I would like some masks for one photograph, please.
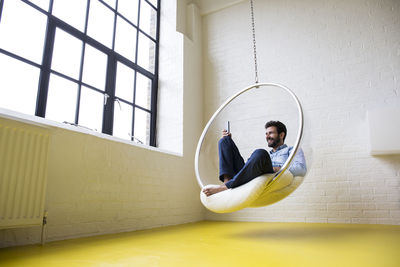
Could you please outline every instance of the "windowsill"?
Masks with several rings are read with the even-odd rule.
[[[2,108],[0,108],[0,117],[3,118],[12,120],[41,127],[50,128],[57,128],[75,132],[90,135],[103,139],[121,143],[132,146],[162,153],[175,156],[182,157],[183,155],[179,153],[174,152],[155,147],[153,147],[141,144],[126,140],[113,136],[101,133],[82,127],[54,121],[31,115],[25,114],[10,110]]]

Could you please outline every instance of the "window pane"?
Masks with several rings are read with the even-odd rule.
[[[135,112],[134,133],[134,141],[137,142],[149,145],[150,135],[150,113],[147,112],[137,108],[135,108]]]
[[[86,16],[87,0],[78,0],[73,1],[69,0],[54,0],[53,5],[53,9],[52,14],[76,28],[82,32],[84,32],[85,22]]]
[[[141,2],[140,21],[140,29],[141,29],[155,39],[156,37],[157,16],[157,14],[156,10],[152,8],[149,4],[144,1]]]
[[[115,47],[115,51],[129,59],[134,62],[135,62],[136,45],[136,34],[137,30],[131,25],[121,18],[119,16],[117,19],[116,36]]]
[[[113,136],[116,136],[122,138],[122,139],[131,140],[132,130],[132,117],[133,111],[132,106],[129,105],[120,101],[115,101],[114,106],[114,117],[113,132]]]
[[[118,3],[118,12],[124,16],[127,19],[134,24],[137,25],[138,13],[138,0],[119,0]]]
[[[84,82],[99,89],[104,91],[105,87],[106,76],[107,62],[107,55],[89,45],[86,44],[85,51],[83,71],[83,82]]]
[[[117,97],[122,98],[127,101],[131,103],[133,102],[133,96],[134,86],[135,74],[134,70],[121,63],[117,63],[116,85],[115,93]]]
[[[152,5],[153,3],[153,6],[157,7],[157,0],[148,0]]]
[[[139,73],[137,73],[137,80],[136,89],[135,104],[147,109],[150,109],[151,103],[151,80],[145,76]]]
[[[83,43],[78,39],[58,28],[56,31],[52,62],[51,68],[54,70],[69,76],[73,78],[77,79],[79,78],[80,64],[82,51],[82,47]]]
[[[53,74],[51,74],[50,78],[48,96],[47,101],[46,114],[45,118],[57,121],[62,122],[66,121],[71,123],[75,123],[75,117],[77,98],[77,93],[78,85],[75,83]]]
[[[0,54],[0,107],[28,114],[34,115],[35,113],[36,99],[38,91],[38,82],[40,70],[37,68],[2,54]]]
[[[115,10],[116,0],[102,0],[112,8]]]
[[[96,131],[101,132],[102,128],[104,100],[104,95],[89,88],[82,86],[80,102],[79,121],[79,125],[84,126]]]
[[[46,29],[47,17],[38,11],[26,4],[20,1],[4,1],[0,25],[0,47],[18,55],[40,64],[42,60],[45,33]]]
[[[141,33],[139,33],[138,48],[138,64],[142,67],[151,72],[154,73],[155,65],[155,43],[150,39],[148,37]]]
[[[90,3],[89,17],[88,26],[88,35],[110,48],[112,47],[113,34],[114,22],[114,13],[108,8],[106,6],[95,0],[91,0]]]
[[[39,7],[45,10],[46,11],[48,11],[49,7],[49,0],[29,0],[29,2],[31,2],[38,6]]]

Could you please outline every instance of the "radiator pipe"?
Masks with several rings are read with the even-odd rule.
[[[44,213],[42,226],[41,239],[41,245],[43,246],[45,243],[45,228],[47,224],[47,219],[48,213],[46,210]]]

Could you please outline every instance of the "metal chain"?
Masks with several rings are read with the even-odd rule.
[[[255,75],[255,83],[258,83],[258,71],[257,58],[256,47],[255,30],[254,10],[253,5],[253,0],[250,0],[251,10],[252,29],[253,43],[254,57]]]

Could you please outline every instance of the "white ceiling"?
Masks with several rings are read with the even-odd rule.
[[[200,10],[201,15],[206,15],[210,13],[215,12],[217,11],[236,4],[244,1],[246,0],[194,0],[188,2],[193,2],[197,4]]]

